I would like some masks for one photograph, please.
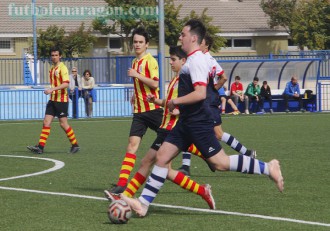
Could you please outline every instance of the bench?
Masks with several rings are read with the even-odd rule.
[[[272,103],[273,111],[276,112],[284,112],[285,110],[285,104],[282,94],[283,96],[284,89],[273,89],[271,90],[272,96]],[[305,98],[304,94],[307,89],[300,89],[300,94],[303,95],[303,104],[304,108],[308,111],[316,111],[316,95],[314,94],[309,98]],[[299,106],[299,102],[295,100],[291,99],[289,99],[289,110],[292,111],[297,111],[300,109]],[[257,108],[257,104],[255,101],[251,102],[250,101],[249,110],[251,111],[255,111],[253,110]],[[243,113],[245,108],[244,103],[239,102],[237,106],[239,110]],[[270,107],[269,101],[265,100],[264,103],[264,107],[265,111],[269,111]],[[226,108],[226,112],[231,112],[231,108],[227,103]],[[229,95],[230,91],[226,91],[226,94]]]

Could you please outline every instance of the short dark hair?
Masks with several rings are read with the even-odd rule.
[[[267,81],[263,81],[263,85],[266,84],[268,84]]]
[[[181,46],[171,46],[169,49],[169,51],[170,55],[174,55],[178,57],[180,58],[178,59],[187,58],[187,54],[182,50]]]
[[[62,51],[58,46],[54,46],[50,48],[50,54],[49,52],[50,56],[52,52],[54,52],[58,51],[60,56],[62,55]]]
[[[187,22],[186,22],[184,26],[189,26],[190,28],[190,32],[193,34],[197,35],[198,39],[198,44],[201,44],[202,41],[205,36],[206,32],[206,28],[202,22],[200,20],[196,19],[191,19]]]
[[[139,27],[135,29],[132,33],[132,40],[135,34],[136,36],[136,34],[141,36],[145,37],[146,44],[147,43],[149,43],[149,36],[145,28],[143,27]]]
[[[213,38],[207,33],[204,37],[205,42],[206,46],[207,44],[208,50],[211,50],[212,46],[213,46],[214,42]]]
[[[254,81],[259,81],[259,78],[258,77],[254,77],[253,80]]]
[[[235,76],[235,80],[240,80],[241,79],[240,76]]]
[[[91,71],[88,69],[87,69],[83,72],[83,76],[85,76],[86,72],[87,73],[91,74],[89,75],[92,76]]]

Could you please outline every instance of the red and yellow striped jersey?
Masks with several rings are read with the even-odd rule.
[[[134,78],[134,113],[140,113],[150,111],[155,109],[160,108],[160,106],[150,103],[145,99],[148,94],[153,94],[157,98],[159,98],[159,88],[153,89],[148,86],[142,82],[138,78]],[[132,62],[132,68],[136,70],[140,74],[148,78],[159,81],[159,75],[158,64],[155,58],[149,53],[148,53],[139,60],[136,57]]]
[[[170,114],[166,104],[165,105],[163,119],[160,127],[161,129],[172,130],[172,129],[176,124],[179,117],[179,115],[175,116]],[[178,97],[178,88],[179,76],[178,76],[174,78],[173,78],[169,84],[167,92],[166,102],[167,102],[172,99],[174,99]]]
[[[54,64],[51,68],[49,72],[50,81],[51,85],[51,88],[57,87],[61,85],[63,83],[69,83],[69,77],[68,70],[64,63],[60,62],[60,64],[55,67]],[[53,91],[50,96],[50,100],[52,101],[59,102],[68,102],[68,95],[67,88],[64,88],[64,89]]]

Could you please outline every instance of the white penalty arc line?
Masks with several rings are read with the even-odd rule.
[[[49,161],[55,163],[55,166],[49,169],[42,171],[29,174],[26,174],[12,177],[4,178],[0,178],[0,181],[4,181],[16,179],[28,177],[45,174],[48,173],[58,170],[64,167],[65,166],[64,162],[48,158],[42,158],[25,156],[21,156],[5,155],[0,155],[0,157],[17,158],[22,158],[33,159],[44,160]]]
[[[217,214],[232,215],[237,216],[250,217],[264,219],[269,220],[282,221],[302,224],[320,226],[330,227],[330,224],[317,222],[307,221],[302,220],[294,219],[279,217],[268,216],[255,214],[248,214],[236,212],[232,212],[220,210],[215,210],[196,208],[181,206],[168,205],[155,203],[153,203],[150,205],[157,207],[176,209],[201,212]],[[78,198],[92,199],[97,200],[108,201],[106,198],[100,197],[91,196],[75,194],[65,193],[54,192],[35,190],[26,189],[18,188],[4,187],[0,186],[0,189],[6,190],[17,191],[28,192],[32,193],[45,194],[51,195],[64,196]]]
[[[330,227],[330,224],[317,222],[308,221],[279,217],[268,216],[255,214],[249,214],[236,212],[232,212],[220,210],[215,210],[196,208],[181,206],[168,205],[155,203],[152,203],[153,206],[158,207],[178,209],[192,211],[220,214],[239,216],[257,218],[269,220],[283,221],[302,224],[311,225]],[[107,199],[102,197],[89,196],[85,195],[74,194],[66,193],[54,192],[35,190],[18,188],[6,187],[0,186],[0,189],[13,191],[17,191],[34,193],[51,195],[64,196],[78,198],[90,199],[107,201]],[[55,163],[55,167],[40,172],[18,176],[6,178],[1,178],[0,181],[3,181],[27,177],[39,175],[55,171],[64,167],[64,162],[52,159],[46,158],[31,157],[25,156],[20,156],[0,155],[0,157],[24,158],[37,159],[50,161]]]

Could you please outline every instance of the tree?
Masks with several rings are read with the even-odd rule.
[[[270,28],[275,28],[280,26],[286,29],[286,30],[290,35],[291,33],[292,13],[293,11],[294,13],[297,0],[262,0],[260,4],[260,5],[263,10],[270,18],[269,22]]]
[[[63,48],[65,31],[63,27],[59,28],[59,27],[55,25],[50,25],[44,32],[42,29],[38,30],[37,47],[38,58],[49,58],[50,52],[50,48],[54,46],[57,46]]]
[[[131,33],[133,29],[140,25],[145,26],[151,38],[157,42],[159,41],[158,35],[159,32],[158,21],[156,17],[149,18],[143,17],[136,18],[128,17],[114,17],[112,13],[111,14],[96,18],[93,22],[93,29],[99,31],[103,34],[117,34],[123,38],[123,49],[126,54],[131,53],[130,47]],[[221,47],[225,46],[225,39],[215,35],[220,32],[219,28],[211,24],[212,18],[206,15],[207,8],[205,8],[199,17],[194,11],[188,16],[180,19],[180,12],[182,5],[175,6],[174,0],[165,0],[165,4],[164,8],[165,14],[164,22],[165,26],[165,43],[170,46],[174,46],[177,45],[180,33],[185,22],[191,18],[196,18],[202,20],[205,24],[210,34],[215,39],[215,44],[212,50],[217,52]],[[105,0],[112,10],[111,6],[118,6],[122,8],[124,12],[128,12],[131,7],[143,7],[147,6],[152,7],[157,7],[157,0],[128,0],[124,1],[120,0]]]
[[[273,28],[280,26],[284,27],[287,31],[294,42],[302,50],[306,46],[310,49],[330,49],[330,3],[326,0],[299,0],[301,1],[293,0],[262,0],[260,5],[265,13],[270,16],[269,26]]]
[[[213,19],[213,18],[207,15],[207,7],[206,9],[205,7],[200,16],[197,15],[195,11],[191,11],[190,15],[185,17],[184,20],[184,21],[188,21],[190,19],[198,19],[202,21],[206,27],[207,31],[208,34],[213,38],[214,42],[213,46],[212,46],[211,50],[215,52],[219,51],[221,48],[226,46],[226,39],[217,35],[217,34],[221,32],[219,28],[219,27],[212,25],[211,22]]]
[[[108,8],[103,16],[100,16],[93,20],[93,29],[98,31],[102,34],[106,35],[111,34],[109,33],[119,35],[122,39],[123,49],[124,53],[129,54],[131,53],[130,39],[130,35],[133,30],[134,29],[141,25],[146,26],[148,25],[149,17],[155,17],[156,14],[142,14],[142,10],[148,10],[156,9],[156,1],[154,0],[104,0],[108,4]]]
[[[54,46],[58,46],[62,51],[64,57],[72,58],[74,54],[81,54],[87,51],[92,45],[96,40],[95,36],[91,35],[91,29],[85,30],[83,22],[77,31],[69,32],[67,37],[64,27],[59,27],[55,25],[50,25],[44,32],[42,29],[38,30],[37,49],[38,47],[38,58],[45,59],[49,58],[50,52],[50,48]]]
[[[96,41],[96,37],[91,34],[91,28],[85,31],[85,27],[83,22],[78,29],[78,30],[70,32],[69,35],[64,38],[64,49],[65,57],[67,57],[72,58],[74,54],[80,55],[88,51]]]
[[[330,18],[329,13],[330,5],[327,0],[314,0],[310,1],[302,1],[299,5],[294,13],[291,26],[292,30],[292,38],[302,51],[305,46],[312,50],[319,50],[328,49],[327,44],[329,44],[330,38],[330,24],[329,22]]]

